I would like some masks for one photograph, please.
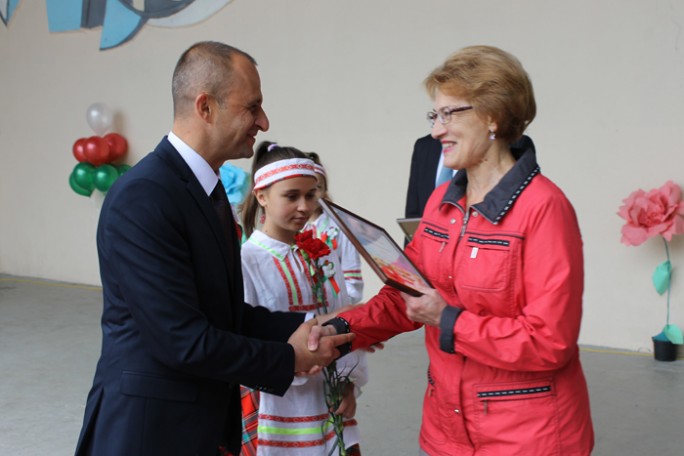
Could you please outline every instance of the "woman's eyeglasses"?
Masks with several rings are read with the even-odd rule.
[[[431,127],[434,126],[435,121],[438,120],[443,126],[451,121],[452,114],[469,110],[473,108],[472,106],[462,106],[460,107],[444,107],[438,110],[433,110],[427,113],[426,117]]]

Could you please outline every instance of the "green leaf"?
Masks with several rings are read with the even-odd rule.
[[[655,288],[657,292],[661,295],[667,290],[670,282],[671,270],[671,264],[669,260],[664,262],[657,266],[652,276],[652,280]]]
[[[677,325],[673,324],[670,324],[665,326],[663,330],[668,340],[674,344],[679,345],[684,344],[684,336],[681,329]]]

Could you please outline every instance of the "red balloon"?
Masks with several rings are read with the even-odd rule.
[[[110,133],[104,136],[104,138],[107,142],[109,146],[110,161],[117,160],[122,157],[126,154],[128,148],[128,144],[126,139],[121,135],[117,133]]]
[[[108,142],[103,138],[98,136],[92,136],[87,138],[85,144],[85,153],[86,161],[94,166],[98,166],[107,163],[110,159],[110,154]]]
[[[85,154],[85,148],[86,138],[80,138],[73,144],[72,151],[74,156],[78,162],[84,162],[87,160]]]

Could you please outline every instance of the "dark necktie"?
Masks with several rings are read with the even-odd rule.
[[[234,304],[230,304],[234,327],[240,327],[241,313],[241,307],[237,303],[242,302],[244,293],[243,288],[241,270],[240,250],[236,230],[237,225],[233,217],[231,208],[224,188],[220,179],[210,196],[227,244],[227,251],[226,253],[228,281],[231,292],[231,299],[227,301]]]
[[[211,197],[214,209],[217,215],[228,244],[229,248],[233,247],[237,241],[234,229],[235,223],[226,193],[221,181],[219,180],[216,186],[209,197]]]

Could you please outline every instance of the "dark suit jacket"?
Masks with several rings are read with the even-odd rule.
[[[427,201],[435,188],[436,173],[439,162],[442,147],[440,142],[429,135],[426,135],[415,142],[414,148],[411,160],[411,166],[406,200],[405,213],[405,218],[418,218],[422,217],[424,208]]]
[[[104,299],[102,323],[103,345],[92,388],[88,396],[83,426],[76,451],[77,455],[117,456],[128,455],[216,455],[219,442],[226,442],[235,455],[239,453],[241,428],[239,385],[243,384],[275,394],[284,394],[293,379],[294,351],[285,341],[303,320],[302,314],[275,313],[244,305],[240,255],[234,227],[230,227],[232,239],[227,241],[210,200],[185,162],[165,137],[154,151],[119,179],[108,193],[101,211],[97,240]]]

